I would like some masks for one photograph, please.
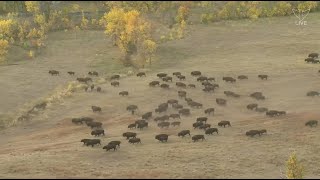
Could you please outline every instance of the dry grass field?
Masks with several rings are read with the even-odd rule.
[[[310,52],[320,52],[320,14],[311,14],[306,19],[309,25],[302,27],[295,25],[295,17],[261,19],[255,22],[245,21],[232,21],[207,25],[192,25],[192,34],[182,40],[168,42],[160,46],[155,61],[152,66],[140,71],[146,71],[147,77],[126,76],[120,77],[120,87],[112,87],[109,81],[99,83],[102,93],[81,90],[74,92],[71,97],[64,98],[61,102],[51,104],[31,120],[0,131],[0,178],[7,178],[281,178],[280,168],[285,173],[285,162],[292,151],[296,150],[299,159],[306,169],[306,178],[320,178],[320,134],[319,127],[311,128],[304,125],[306,121],[320,118],[320,97],[307,97],[306,93],[311,90],[320,91],[320,64],[307,64],[303,61]],[[81,33],[76,36],[70,32],[58,32],[50,34],[46,50],[37,59],[25,61],[13,66],[0,66],[0,113],[3,119],[13,117],[30,105],[48,97],[53,93],[78,77],[82,77],[94,69],[100,73],[99,79],[117,73],[125,74],[130,68],[121,68],[121,63],[117,61],[121,55],[116,48],[111,46],[103,32],[90,31]],[[153,111],[153,117],[159,116],[153,110],[160,104],[170,99],[176,99],[183,105],[189,108],[185,101],[178,97],[176,83],[178,79],[174,78],[169,90],[149,87],[148,83],[154,80],[158,80],[157,73],[164,72],[171,74],[177,70],[187,77],[185,82],[196,84],[196,89],[186,89],[188,97],[203,104],[203,109],[191,109],[191,116],[181,116],[181,127],[171,127],[167,129],[160,129],[154,121],[150,120],[148,129],[139,130],[128,130],[127,125],[140,118],[143,113]],[[210,107],[215,107],[215,114],[208,117],[208,123],[219,129],[219,135],[205,136],[206,140],[202,142],[192,142],[191,137],[179,138],[176,133],[184,129],[191,129],[191,135],[204,134],[203,130],[194,130],[192,124],[199,116],[205,116],[204,110]],[[71,124],[71,118],[89,116],[102,123],[107,135],[100,137],[103,146],[87,147],[79,141],[84,138],[92,138],[90,127]],[[205,76],[215,77],[220,87],[215,93],[203,93],[201,84],[189,74],[195,70],[200,70]],[[247,110],[245,105],[257,102],[259,106],[288,112],[286,116],[271,118],[262,113]],[[142,140],[141,144],[129,144],[121,134],[127,131],[137,132],[138,136]],[[101,148],[112,140],[121,140],[121,147],[116,151],[107,152]],[[237,77],[239,75],[246,75],[250,78],[232,84],[222,81],[223,76]],[[251,138],[244,135],[250,129],[267,129],[267,134]],[[260,102],[247,96],[255,91],[261,91],[266,96],[266,100]],[[153,137],[161,133],[166,133],[170,135],[167,143],[160,143]],[[136,104],[139,108],[136,115],[131,115],[125,108],[131,104]],[[222,92],[229,90],[240,94],[241,98],[226,97]],[[223,119],[231,122],[231,127],[221,128],[216,125]],[[223,107],[216,104],[215,98],[227,98],[227,105]],[[93,113],[91,109],[92,104],[102,108],[102,113]],[[51,69],[59,70],[61,74],[53,77],[47,72]],[[129,97],[122,97],[117,94],[125,89],[129,92]],[[259,80],[257,74],[267,74],[270,78],[266,80]],[[74,78],[68,75],[66,71],[76,71]],[[170,107],[167,114],[177,112]]]

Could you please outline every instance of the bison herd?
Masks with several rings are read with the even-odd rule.
[[[160,80],[155,80],[148,83],[151,88],[158,88],[166,90],[170,90],[173,89],[172,85],[174,85],[178,88],[177,93],[177,99],[170,99],[160,104],[152,111],[146,112],[141,115],[141,119],[136,120],[127,126],[128,129],[139,129],[141,133],[143,129],[151,127],[150,120],[154,121],[159,129],[161,129],[179,126],[183,123],[182,119],[186,116],[191,116],[191,109],[200,109],[205,108],[203,104],[188,97],[188,93],[186,90],[191,88],[193,89],[202,86],[204,93],[213,93],[220,87],[219,84],[215,83],[216,79],[213,77],[204,76],[200,71],[192,71],[191,75],[199,84],[186,83],[187,80],[185,75],[180,72],[173,72],[171,77],[168,73],[158,73],[157,76]],[[190,128],[202,130],[204,134],[196,134],[192,135],[191,131],[187,129],[182,130],[176,134],[179,137],[190,136],[193,142],[206,140],[205,135],[219,134],[219,128],[232,127],[230,121],[224,120],[217,123],[217,127],[212,127],[212,124],[208,123],[211,116],[214,116],[215,112],[215,107],[208,107],[203,110],[203,116],[197,117],[194,123],[190,124]],[[95,137],[105,136],[105,131],[102,127],[102,123],[94,121],[94,119],[89,117],[82,117],[80,118],[73,118],[72,123],[79,125],[85,124],[91,128],[91,135]],[[247,110],[263,113],[268,117],[285,116],[287,111],[279,110],[273,110],[266,107],[259,107],[258,103],[252,103],[245,106]],[[129,131],[122,134],[123,137],[131,144],[142,143],[142,139],[138,137],[138,133]],[[249,80],[249,77],[245,75],[240,75],[236,78],[226,76],[221,79],[227,83],[237,83],[237,80],[242,81]],[[106,151],[115,150],[120,147],[121,141],[112,141],[103,147]],[[255,100],[262,101],[269,97],[267,97],[261,92],[254,92],[246,96]],[[82,139],[81,141],[84,145],[89,146],[101,145],[101,139]],[[267,133],[266,129],[255,130],[246,131],[245,135],[251,137]],[[163,143],[168,141],[171,135],[162,133],[162,134],[155,135],[155,140]],[[90,87],[87,83],[92,82],[92,77],[87,77],[83,78],[76,78],[79,82],[87,84],[92,91],[95,87],[92,83]],[[246,95],[241,95],[231,91],[224,91],[224,96],[240,99]],[[114,75],[110,78],[112,86],[119,86],[120,75]],[[133,116],[138,109],[137,105],[131,104],[126,107],[127,112],[128,110]],[[228,106],[227,100],[223,98],[216,98],[216,104],[219,106]],[[311,127],[317,126],[318,122],[317,120],[310,120],[304,124]],[[102,112],[102,108],[97,106],[92,105],[91,108],[93,112]],[[269,75],[261,74],[256,77],[262,80],[269,80]],[[306,96],[319,96],[319,92],[315,91],[309,91]],[[310,57],[315,62],[318,57],[317,53],[309,54],[308,60]],[[147,76],[145,72],[140,72],[135,75],[139,78]],[[122,91],[118,93],[121,96],[129,96],[129,91]],[[87,74],[91,76],[99,76],[98,72],[92,71]],[[51,70],[48,72],[52,75],[59,75],[59,71]],[[176,111],[175,113],[167,114],[168,110],[169,109]],[[74,76],[75,72],[68,72],[69,75]],[[97,91],[100,92],[101,88],[97,86]],[[185,101],[187,106],[180,104]],[[171,84],[175,79],[177,82]]]

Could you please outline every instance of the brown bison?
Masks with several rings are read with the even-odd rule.
[[[248,79],[248,77],[244,75],[239,75],[238,78],[240,80]]]
[[[182,119],[180,117],[180,114],[171,114],[169,117],[173,119],[177,119],[176,118]]]
[[[191,74],[193,76],[200,76],[201,74],[201,72],[199,71],[192,71]]]
[[[119,95],[122,96],[128,96],[129,92],[128,94],[128,91],[123,91],[119,92]]]
[[[160,135],[156,135],[155,138],[156,139],[161,142],[167,142],[168,140],[168,135],[166,134],[158,134]]]
[[[188,87],[191,88],[196,88],[195,84],[188,84]]]
[[[141,144],[141,140],[142,139],[138,138],[135,137],[131,139],[130,138],[128,142],[132,144],[139,143]]]
[[[211,112],[213,115],[215,110],[214,108],[209,108],[204,111],[205,114],[209,114],[210,116]]]
[[[319,54],[317,53],[311,53],[307,56],[313,58],[314,58],[314,59],[319,57]]]
[[[205,140],[204,135],[194,135],[192,138],[193,142],[195,142],[201,139],[202,141]]]
[[[175,76],[177,76],[181,75],[181,72],[173,72],[174,77]]]
[[[93,112],[101,112],[102,108],[101,110],[101,107],[95,106],[91,106]]]
[[[316,91],[309,91],[308,93],[307,91],[307,96],[319,96],[320,93]]]
[[[261,80],[266,79],[267,80],[268,79],[268,75],[258,75],[258,78],[263,79]]]
[[[148,112],[142,115],[142,119],[146,119],[147,120],[152,117],[152,112]]]
[[[49,70],[49,72],[52,76],[55,75],[59,75],[59,71],[53,70]]]
[[[311,126],[309,127],[317,126],[318,122],[317,120],[310,120],[304,124],[306,125],[304,126]]]
[[[206,135],[212,135],[215,131],[218,135],[218,129],[216,128],[208,128],[210,129],[206,129],[205,132]]]
[[[107,150],[105,151],[108,151],[112,149],[115,151],[117,148],[118,147],[114,144],[109,144],[105,146],[102,148]]]
[[[101,140],[99,139],[90,139],[86,141],[85,144],[86,146],[90,146],[91,144],[92,147],[97,144],[101,145]]]
[[[75,72],[70,71],[66,72],[70,75],[75,75]]]
[[[181,122],[177,121],[174,122],[172,122],[171,125],[172,126],[176,127],[174,126],[180,126]]]
[[[177,78],[180,80],[185,80],[186,78],[186,77],[182,75],[178,75]]]
[[[142,76],[146,77],[146,73],[144,72],[139,72],[138,74],[137,72],[137,77],[142,77]]]
[[[220,121],[218,124],[218,126],[223,127],[221,126],[225,127],[226,125],[231,126],[231,125],[230,121]]]
[[[246,136],[251,136],[252,137],[256,135],[259,135],[260,137],[261,133],[259,130],[251,130],[246,132]]]
[[[218,105],[225,106],[227,102],[225,99],[220,98],[216,98],[216,102]]]
[[[101,87],[97,87],[97,92],[101,92]]]
[[[179,114],[186,116],[190,115],[191,113],[190,114],[190,109],[184,108],[179,110]]]
[[[205,124],[202,122],[196,122],[194,123],[193,124],[194,129],[198,128],[203,125]]]
[[[162,78],[167,76],[167,74],[165,73],[159,73],[158,72],[157,77]]]
[[[137,133],[131,132],[125,132],[124,134],[123,132],[123,137],[126,137],[127,139],[131,138],[135,138],[137,135]]]
[[[159,81],[153,81],[149,83],[149,86],[153,87],[158,85],[159,87],[160,83]]]
[[[169,89],[169,85],[167,84],[161,84],[160,87],[164,89]]]
[[[224,81],[233,83],[236,82],[236,79],[235,79],[231,77],[223,77],[223,79]]]
[[[178,133],[178,137],[182,136],[183,137],[188,134],[190,137],[191,135],[190,134],[190,130],[183,130]]]
[[[176,82],[176,85],[177,87],[186,88],[186,84],[185,84],[181,82]]]
[[[117,86],[117,87],[121,84],[117,81],[113,81],[112,83],[111,81],[111,85],[115,87]]]
[[[113,144],[119,147],[120,148],[121,141],[112,141],[107,144]]]
[[[168,77],[163,77],[162,80],[166,82],[171,81],[172,83],[172,77],[166,76]]]
[[[268,108],[260,107],[261,108],[256,108],[256,111],[259,112],[264,112],[268,111]]]
[[[112,75],[110,79],[113,80],[119,80],[120,79],[120,75]]]
[[[91,133],[91,135],[96,136],[105,135],[104,130],[102,129],[95,129],[97,130],[93,130]]]
[[[159,124],[158,122],[158,127],[162,128],[166,127],[167,129],[170,125],[170,123],[168,122],[160,122]]]

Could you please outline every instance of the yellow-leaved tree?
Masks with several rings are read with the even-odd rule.
[[[143,58],[145,51],[144,45],[146,40],[151,40],[151,27],[150,23],[145,20],[141,15],[139,11],[135,10],[132,10],[125,12],[125,10],[121,8],[114,7],[109,12],[104,15],[103,19],[105,27],[106,28],[105,33],[111,37],[114,45],[118,46],[123,53],[125,58],[125,64],[131,64],[130,59],[131,61],[131,55],[136,54],[140,54]],[[149,52],[154,52],[153,50]],[[147,56],[150,57],[150,55]]]
[[[152,58],[154,55],[157,48],[157,44],[153,41],[149,39],[148,39],[143,42],[143,44],[142,53],[143,57],[146,62],[150,62],[149,63],[151,66]]]
[[[315,9],[316,9],[317,5],[317,2],[315,1],[304,1],[306,2],[299,3],[297,8],[299,12],[302,12],[310,10],[311,11]]]
[[[290,156],[286,163],[287,170],[286,175],[287,178],[290,179],[301,179],[303,178],[304,170],[303,166],[298,162],[297,157],[295,152],[293,152]]]
[[[6,58],[8,51],[9,45],[9,41],[12,41],[11,32],[12,31],[11,29],[13,22],[13,21],[9,19],[10,20],[0,20],[0,61],[4,61],[7,60]],[[8,61],[7,62],[8,64]]]

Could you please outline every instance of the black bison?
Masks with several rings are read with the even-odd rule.
[[[88,73],[89,75],[98,76],[98,72],[94,71]]]
[[[86,141],[85,145],[88,146],[90,146],[91,144],[92,147],[97,144],[101,145],[101,140],[99,139],[88,139],[90,140]]]
[[[159,124],[158,122],[158,127],[162,128],[167,127],[167,129],[170,125],[170,123],[168,122],[160,122]]]
[[[177,87],[186,88],[186,84],[185,84],[181,82],[176,82],[176,85]]]
[[[110,79],[113,80],[119,80],[120,79],[120,75],[112,75]]]
[[[53,70],[49,70],[49,72],[52,76],[55,75],[59,75],[59,71]]]
[[[181,72],[173,72],[174,77],[175,76],[177,76],[181,75]]]
[[[306,125],[304,126],[311,126],[309,127],[317,126],[318,122],[317,120],[310,120],[304,124]]]
[[[258,104],[254,103],[247,105],[247,109],[252,110],[257,109],[258,108]]]
[[[172,77],[166,76],[167,77],[163,77],[162,80],[166,82],[171,81],[172,83]]]
[[[77,124],[83,124],[83,122],[81,118],[72,118],[72,123]]]
[[[133,124],[129,124],[128,127],[129,129],[136,128],[136,124],[134,122]]]
[[[205,114],[209,114],[210,116],[211,113],[214,114],[215,109],[213,108],[207,108],[204,112]]]
[[[310,58],[306,58],[305,61],[305,62],[310,63],[314,63],[314,58],[308,57]]]
[[[112,141],[107,144],[113,144],[119,147],[120,148],[121,141]]]
[[[181,122],[177,121],[174,122],[172,122],[171,125],[172,126],[176,127],[174,126],[180,126]]]
[[[167,142],[168,138],[168,135],[166,134],[158,134],[160,135],[156,135],[155,138],[156,139],[161,142]]]
[[[236,79],[235,79],[231,77],[223,77],[223,79],[224,81],[233,83],[236,82]]]
[[[226,105],[227,101],[226,100],[221,98],[217,98],[216,101],[216,102],[218,105],[222,105],[222,106]]]
[[[197,78],[197,81],[204,82],[202,81],[207,81],[207,77],[203,76],[201,76]]]
[[[94,84],[93,84],[90,86],[91,90],[91,92],[94,88]]]
[[[152,112],[148,112],[142,115],[142,119],[146,119],[147,120],[152,117]]]
[[[212,135],[215,131],[218,135],[218,129],[216,128],[208,128],[210,129],[206,129],[205,132],[206,135]]]
[[[167,74],[165,73],[159,73],[158,72],[157,77],[162,78],[167,76]]]
[[[160,87],[164,89],[169,89],[169,85],[167,84],[161,84]]]
[[[101,87],[97,87],[97,92],[101,92]]]
[[[195,84],[188,84],[188,87],[191,88],[196,88]]]
[[[248,79],[248,77],[244,75],[239,75],[238,78],[240,80]]]
[[[202,122],[207,123],[208,118],[206,117],[199,117],[195,120],[198,122]]]
[[[96,136],[105,135],[105,134],[103,129],[96,129],[98,130],[93,130],[91,133],[91,135]]]
[[[258,78],[263,79],[261,80],[266,79],[267,80],[268,79],[268,75],[258,75]]]
[[[319,54],[317,53],[311,53],[307,56],[313,58],[314,58],[314,59],[319,57]]]
[[[158,85],[159,87],[160,83],[159,81],[153,81],[149,83],[149,86],[153,87]]]
[[[105,151],[108,151],[112,149],[115,151],[117,148],[118,147],[114,144],[109,144],[105,146],[102,148],[107,150]]]
[[[95,128],[101,128],[102,127],[102,123],[100,122],[88,122],[87,125],[88,126],[92,128],[92,129]]]
[[[181,137],[179,136],[183,137],[188,134],[190,136],[191,136],[190,131],[191,130],[183,130],[178,133],[178,137]]]
[[[190,115],[190,109],[182,108],[184,109],[180,109],[179,112],[179,114],[186,116]]]
[[[102,108],[101,110],[101,107],[95,106],[91,106],[93,112],[101,112]]]
[[[177,78],[180,80],[185,80],[186,78],[186,77],[182,75],[178,75]]]
[[[136,105],[131,105],[127,106],[126,110],[129,111],[133,111],[138,109],[138,106]]]
[[[205,124],[202,122],[196,122],[194,123],[193,124],[194,129],[198,128],[203,125]]]
[[[200,76],[201,74],[201,72],[199,71],[192,71],[191,74],[193,76]]]
[[[128,94],[128,91],[123,91],[119,92],[119,95],[122,96],[128,96],[129,92]]]
[[[142,76],[146,77],[146,73],[144,72],[139,72],[138,74],[137,72],[137,77],[142,77]]]
[[[181,98],[185,98],[187,94],[186,91],[178,91],[178,96]]]
[[[124,134],[123,132],[123,137],[126,137],[127,139],[131,138],[135,138],[137,135],[137,133],[131,132],[125,132]]]
[[[173,119],[177,118],[181,119],[180,116],[180,114],[172,114],[168,116]]]
[[[206,139],[205,138],[204,135],[194,135],[192,138],[193,142],[195,142],[201,139],[202,141]]]
[[[230,121],[220,121],[218,124],[218,126],[223,127],[221,126],[225,127],[226,125],[231,126],[231,125]]]
[[[259,135],[260,137],[261,133],[259,130],[251,130],[246,132],[246,136],[251,136],[252,137],[256,135]]]
[[[309,91],[308,93],[307,91],[307,96],[319,96],[320,93],[316,91]]]
[[[113,81],[112,83],[111,81],[111,85],[115,87],[120,85],[121,84],[117,81]]]
[[[258,108],[256,108],[256,111],[259,112],[264,112],[268,111],[268,108],[262,107]]]
[[[139,138],[135,138],[137,137],[131,139],[130,138],[128,142],[132,144],[139,143],[141,144],[141,139]]]
[[[75,72],[70,71],[66,72],[70,75],[75,75]]]
[[[215,78],[214,77],[211,77],[207,78],[207,81],[215,81]]]

